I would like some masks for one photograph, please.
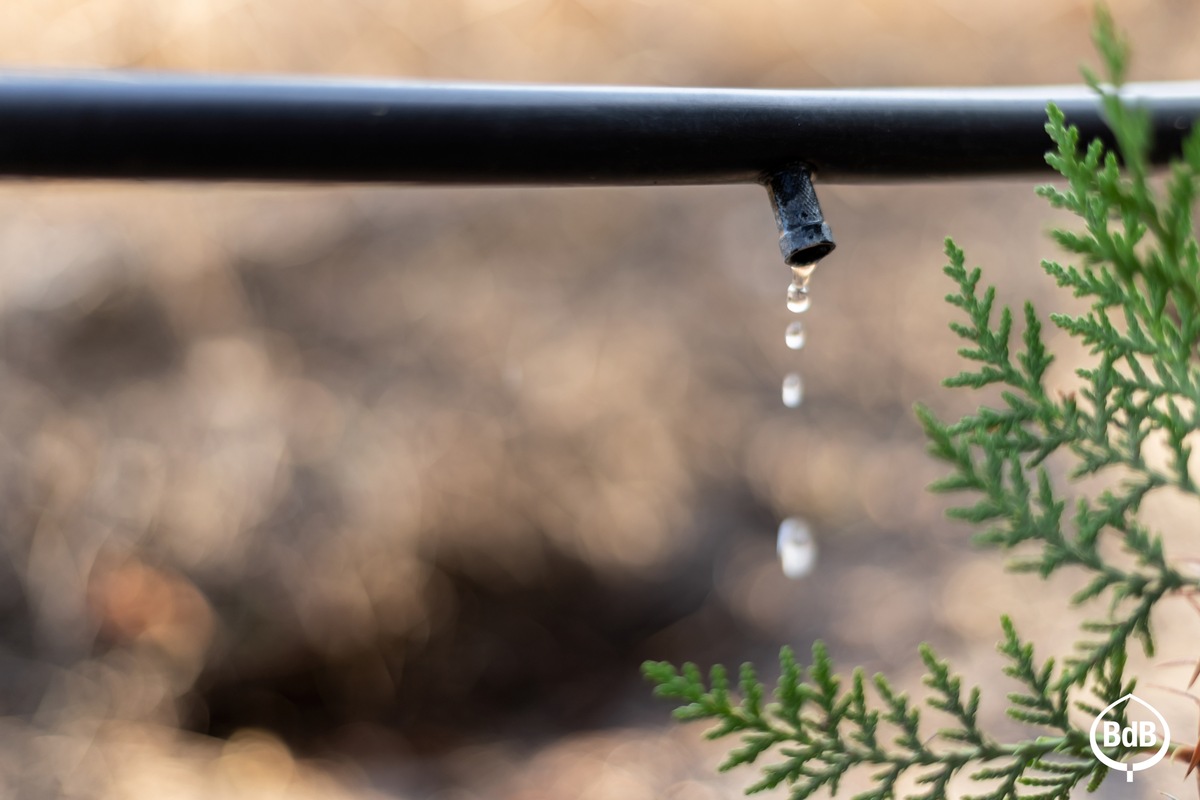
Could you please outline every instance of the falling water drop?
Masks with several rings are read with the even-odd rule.
[[[785,331],[785,343],[788,348],[792,350],[798,350],[804,347],[806,339],[806,331],[803,325],[800,321],[795,321],[788,325]]]
[[[791,579],[799,579],[809,574],[815,565],[817,554],[816,544],[808,524],[802,519],[795,517],[789,517],[782,522],[779,528],[777,542],[777,550],[785,576]]]
[[[803,388],[801,378],[798,373],[793,372],[786,375],[782,382],[781,395],[783,404],[789,408],[796,408],[801,404],[803,393]]]
[[[800,283],[793,282],[789,286],[787,294],[787,307],[789,311],[796,313],[802,313],[808,310],[811,304],[811,300],[807,286]]]

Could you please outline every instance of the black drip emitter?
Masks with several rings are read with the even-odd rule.
[[[833,251],[836,245],[829,227],[825,222],[812,182],[812,171],[807,165],[797,164],[786,169],[769,174],[764,182],[770,196],[776,222],[780,232],[779,245],[785,263],[791,266],[798,266],[814,264]]]

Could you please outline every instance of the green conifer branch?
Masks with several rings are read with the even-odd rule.
[[[1145,112],[1120,98],[1130,50],[1102,8],[1094,34],[1108,82],[1085,70],[1085,80],[1099,94],[1117,147],[1110,151],[1098,140],[1081,149],[1079,131],[1051,104],[1046,129],[1054,146],[1045,158],[1065,179],[1065,187],[1040,186],[1039,195],[1082,218],[1083,232],[1053,231],[1054,240],[1080,263],[1042,262],[1057,284],[1091,303],[1084,315],[1051,314],[1053,324],[1088,347],[1095,363],[1076,371],[1083,384],[1077,393],[1051,392],[1044,381],[1051,362],[1038,315],[1030,303],[1023,305],[1023,332],[1017,339],[1011,309],[997,308],[995,287],[981,287],[982,270],[967,268],[964,252],[947,239],[945,272],[958,288],[945,299],[966,318],[951,324],[968,367],[944,382],[947,387],[998,388],[999,407],[984,406],[953,423],[944,423],[923,405],[916,408],[932,454],[952,467],[931,489],[974,495],[948,514],[977,526],[980,544],[1016,551],[1013,570],[1047,576],[1069,566],[1085,577],[1072,602],[1108,601],[1104,618],[1082,622],[1076,652],[1061,662],[1038,660],[1007,617],[1002,618],[1004,672],[1021,687],[1007,695],[1009,717],[1035,730],[1016,742],[1000,742],[978,726],[980,691],[969,689],[926,644],[920,647],[929,697],[914,703],[879,674],[868,681],[861,669],[842,679],[819,641],[805,670],[785,646],[771,703],[751,664],[742,666],[736,694],[723,667],[712,667],[706,682],[697,665],[647,662],[643,668],[659,696],[679,702],[676,718],[714,720],[708,737],[740,736],[721,770],[769,760],[750,793],[785,785],[797,800],[824,790],[835,795],[851,772],[868,774],[872,786],[855,800],[896,798],[901,781],[915,780],[917,798],[944,798],[953,779],[966,775],[978,800],[1066,798],[1080,783],[1094,791],[1108,770],[1093,757],[1086,727],[1104,705],[1134,690],[1124,672],[1131,639],[1153,653],[1152,614],[1163,597],[1200,586],[1167,558],[1160,535],[1139,520],[1138,513],[1148,495],[1170,488],[1199,500],[1200,490],[1189,470],[1190,434],[1200,429],[1200,255],[1193,224],[1200,170],[1200,129],[1191,132],[1160,193],[1149,180],[1150,126]],[[1094,497],[1064,495],[1046,461],[1057,453],[1073,463],[1069,478],[1112,474],[1111,486]],[[1116,541],[1127,557],[1115,561],[1104,540]],[[1152,442],[1165,444],[1167,459],[1150,457]],[[1131,753],[1119,746],[1107,754],[1116,761]]]
[[[684,702],[675,712],[678,719],[714,719],[718,724],[706,734],[712,739],[740,733],[744,745],[733,750],[721,770],[754,763],[766,752],[776,750],[781,759],[762,767],[763,778],[748,789],[749,794],[787,784],[793,798],[808,798],[825,787],[833,794],[851,770],[865,770],[874,787],[853,797],[857,800],[880,800],[896,797],[900,779],[911,776],[921,789],[914,797],[936,799],[944,797],[950,781],[961,772],[986,785],[974,798],[990,800],[1012,797],[1020,786],[1037,789],[1026,797],[1062,797],[1075,786],[1105,770],[1089,753],[1088,733],[1071,722],[1067,690],[1052,688],[1054,662],[1036,663],[1031,645],[1021,642],[1010,620],[1004,618],[1005,640],[999,649],[1011,660],[1005,672],[1023,685],[1023,691],[1010,693],[1010,717],[1054,732],[1013,743],[999,743],[980,728],[977,719],[980,697],[978,687],[964,692],[960,678],[926,645],[920,651],[927,671],[925,682],[932,693],[924,705],[949,722],[937,728],[924,722],[921,707],[878,674],[869,683],[860,669],[853,672],[845,689],[823,644],[815,644],[810,668],[800,671],[791,650],[785,647],[780,654],[780,676],[774,691],[775,702],[762,705],[765,690],[745,666],[740,700],[732,701],[722,670],[715,668],[706,685],[698,668],[689,662],[680,671],[667,662],[648,662],[642,669],[656,685],[655,695]],[[1123,661],[1119,666],[1114,679],[1120,686]],[[1117,748],[1114,759],[1127,754]]]

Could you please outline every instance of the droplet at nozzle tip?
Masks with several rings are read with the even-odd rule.
[[[812,183],[812,171],[807,165],[798,164],[768,175],[765,181],[780,234],[779,243],[783,259],[790,267],[815,264],[834,250],[836,246],[831,230],[825,221]]]

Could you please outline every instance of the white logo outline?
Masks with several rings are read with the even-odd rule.
[[[1151,705],[1130,692],[1106,706],[1094,719],[1089,734],[1090,747],[1099,761],[1112,769],[1126,772],[1126,782],[1132,782],[1134,772],[1147,769],[1157,764],[1165,757],[1170,744],[1170,729],[1162,715]],[[1127,701],[1135,701],[1150,711],[1158,721],[1163,734],[1162,743],[1157,752],[1148,759],[1134,763],[1118,762],[1104,754],[1097,742],[1097,731],[1106,714],[1116,706]]]

